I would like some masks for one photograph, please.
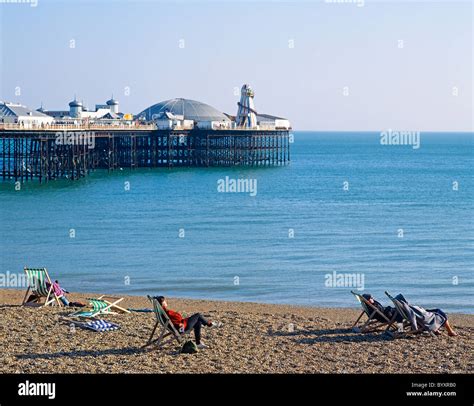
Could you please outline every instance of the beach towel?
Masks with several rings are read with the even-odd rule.
[[[400,294],[395,297],[400,303],[409,319],[413,330],[417,330],[418,328],[422,327],[426,330],[435,332],[445,324],[447,317],[445,313],[439,309],[425,309],[419,306],[409,304],[402,294]]]
[[[94,321],[90,321],[83,323],[74,323],[77,325],[83,328],[92,330],[98,332],[111,331],[118,330],[119,326],[116,324],[103,320],[92,320]]]

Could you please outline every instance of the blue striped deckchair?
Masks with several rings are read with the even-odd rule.
[[[433,337],[437,337],[434,333],[426,329],[422,323],[418,326],[414,326],[410,318],[402,304],[398,299],[393,297],[386,291],[385,293],[389,299],[393,302],[397,312],[403,319],[402,323],[398,323],[398,329],[393,332],[389,331],[390,326],[396,322],[394,321],[387,327],[386,332],[394,338],[402,337],[407,337],[410,335],[421,334],[426,332]]]
[[[63,295],[57,296],[55,293],[52,286],[52,282],[50,278],[46,268],[31,268],[25,267],[24,270],[26,274],[28,286],[25,296],[23,300],[22,305],[28,305],[33,303],[27,301],[29,294],[33,294],[39,298],[37,299],[45,298],[45,303],[41,306],[47,306],[57,304],[61,306],[65,305],[59,300]]]
[[[117,330],[120,328],[117,324],[103,320],[93,320],[85,322],[80,322],[72,320],[66,320],[70,323],[82,328],[92,330],[98,332],[112,331]]]
[[[91,310],[80,311],[70,314],[69,317],[74,317],[93,318],[99,315],[104,314],[117,314],[113,310],[123,313],[130,313],[130,311],[117,305],[125,298],[116,298],[109,296],[103,295],[97,298],[88,298],[91,308]],[[114,300],[112,301],[106,299],[108,299]]]
[[[186,336],[191,330],[181,333],[175,328],[168,316],[156,298],[149,296],[146,297],[151,301],[156,318],[156,322],[153,329],[151,334],[147,342],[143,347],[144,348],[150,345],[154,344],[160,348],[164,344],[163,340],[168,336],[172,336],[169,341],[176,339],[179,344],[182,345]],[[154,339],[153,338],[157,329],[160,324],[161,326],[160,334],[158,338]]]

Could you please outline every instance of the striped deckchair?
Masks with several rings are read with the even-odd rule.
[[[121,313],[130,313],[130,311],[117,305],[125,298],[117,298],[110,296],[103,295],[97,298],[88,298],[91,308],[91,310],[80,311],[70,314],[69,317],[77,317],[92,318],[102,314],[117,314],[112,310],[116,310]]]
[[[149,296],[146,297],[151,301],[156,318],[156,322],[154,326],[151,334],[147,342],[143,347],[144,348],[148,346],[153,344],[160,348],[165,342],[163,341],[166,337],[171,336],[170,341],[176,338],[178,344],[182,345],[185,340],[184,339],[191,330],[186,332],[180,333],[174,326],[166,313],[156,298]],[[153,339],[153,338],[157,329],[160,324],[161,326],[160,333],[157,339]]]
[[[47,306],[57,304],[59,307],[64,305],[60,299],[63,295],[57,296],[53,290],[51,278],[50,278],[46,268],[31,268],[25,267],[24,270],[26,274],[27,278],[28,287],[22,303],[22,305],[28,305],[33,303],[31,302],[27,302],[28,296],[33,293],[40,300],[45,297],[45,302],[41,306]]]
[[[62,319],[65,321],[73,325],[86,329],[92,330],[98,332],[113,331],[117,330],[121,327],[114,323],[103,320],[93,320],[85,322],[73,321],[75,320]]]
[[[393,303],[398,313],[403,319],[402,323],[398,323],[398,327],[395,332],[390,332],[389,329],[395,322],[394,319],[387,327],[386,332],[395,338],[402,337],[406,337],[410,335],[421,334],[425,332],[434,337],[437,337],[433,332],[426,330],[422,323],[418,326],[413,325],[410,318],[405,309],[401,303],[398,299],[393,297],[386,291],[385,293],[387,296]]]
[[[352,327],[353,331],[359,333],[367,333],[376,331],[380,329],[385,326],[391,326],[393,319],[394,321],[396,316],[395,314],[392,320],[391,320],[375,306],[371,303],[363,296],[353,291],[350,292],[355,296],[362,308],[362,312],[354,323]],[[365,314],[368,318],[362,326],[357,326],[360,320]],[[378,314],[385,321],[381,321],[374,317]]]

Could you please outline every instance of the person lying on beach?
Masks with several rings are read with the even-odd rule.
[[[424,309],[423,307],[409,304],[402,294],[400,294],[395,297],[401,304],[404,307],[405,311],[410,318],[411,323],[415,325],[422,324],[426,330],[431,331],[436,334],[441,334],[440,329],[444,327],[446,329],[449,336],[457,336],[457,333],[453,329],[448,320],[447,314],[440,309]]]
[[[213,327],[217,326],[217,323],[210,321],[206,320],[200,313],[196,313],[189,317],[185,318],[179,313],[169,309],[166,300],[164,296],[157,296],[156,298],[165,312],[168,316],[176,329],[181,333],[187,332],[194,328],[194,333],[197,347],[200,349],[205,349],[209,347],[201,342],[201,326]]]

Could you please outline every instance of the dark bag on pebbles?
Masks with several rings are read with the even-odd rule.
[[[78,307],[80,308],[85,307],[87,306],[83,303],[79,302],[70,302],[69,305],[71,307]]]
[[[192,341],[190,340],[184,343],[181,349],[180,353],[191,354],[197,353],[198,351],[197,345]]]

